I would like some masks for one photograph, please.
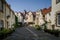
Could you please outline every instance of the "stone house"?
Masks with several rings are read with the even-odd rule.
[[[10,23],[11,21],[11,17],[10,19],[11,15],[11,8],[9,4],[4,0],[0,0],[0,27],[6,28],[6,29],[11,27]]]
[[[15,14],[13,10],[11,8],[11,12],[10,23],[10,28],[14,28],[15,20]]]

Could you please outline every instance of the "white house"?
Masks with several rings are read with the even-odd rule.
[[[25,17],[25,21],[28,25],[32,26],[34,22],[33,21],[33,13],[30,11],[29,13],[28,11]]]
[[[23,22],[23,17],[21,12],[19,12],[18,15],[18,22]]]
[[[39,9],[36,13],[35,24],[35,25],[39,25],[40,26],[44,24],[45,23],[43,19],[42,11],[40,10]]]
[[[28,17],[27,22],[33,22],[33,16],[32,12],[28,12]]]
[[[15,14],[18,18],[18,22],[19,24],[23,24],[24,22],[23,16],[24,17],[23,13],[19,12],[16,12]]]
[[[60,0],[52,0],[52,8],[51,17],[51,21],[52,23],[51,24],[54,29],[59,29],[60,31]]]
[[[47,25],[47,29],[52,29],[51,24],[51,7],[50,7],[48,8],[47,8],[45,16],[45,21],[47,22],[46,27]]]

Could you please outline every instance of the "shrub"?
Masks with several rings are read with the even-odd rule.
[[[56,36],[56,37],[60,37],[59,36],[60,31],[58,30],[53,30],[45,29],[47,30],[43,30],[46,32]]]
[[[39,25],[35,25],[35,27],[37,30],[41,30],[41,27]]]
[[[14,30],[8,29],[4,29],[0,31],[0,39],[2,39],[10,35],[13,31]]]

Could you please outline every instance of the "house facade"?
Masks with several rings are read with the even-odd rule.
[[[10,5],[6,3],[5,7],[5,11],[6,15],[5,13],[6,19],[5,23],[6,21],[6,28],[10,28],[11,26],[10,22],[11,22],[10,16],[11,18],[11,12]]]
[[[30,12],[27,12],[26,16],[25,14],[25,21],[29,26],[33,26],[34,23],[33,18],[33,14],[30,10]]]
[[[9,4],[4,0],[0,0],[0,28],[5,28],[8,29],[6,28],[11,28],[11,8]]]
[[[35,24],[35,25],[39,25],[40,26],[44,24],[44,22],[42,12],[43,11],[39,10],[36,12]]]
[[[0,5],[1,3],[0,8],[0,28],[4,27],[3,24],[4,26],[3,14],[2,10],[3,11],[2,5],[3,7],[2,3],[2,0],[0,0]]]
[[[52,24],[51,22],[52,28],[57,29],[59,29],[60,31],[60,0],[52,0],[52,9],[51,16],[51,20]]]
[[[11,8],[11,12],[10,23],[10,28],[14,28],[15,20],[15,14],[13,10]]]
[[[51,7],[47,8],[42,9],[43,18],[45,22],[45,28],[50,29],[52,29],[51,24]]]
[[[15,14],[18,18],[18,24],[21,25],[24,23],[23,15],[24,14],[20,12],[16,12]]]
[[[6,6],[5,8],[6,4],[6,1],[4,0],[0,0],[0,28],[6,28],[6,10],[5,12]]]
[[[49,7],[49,9],[48,7],[46,11],[48,12],[45,14],[45,19],[47,23],[47,25],[46,23],[47,29],[51,29],[52,31],[51,22],[51,7]]]

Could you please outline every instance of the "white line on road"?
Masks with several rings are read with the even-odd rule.
[[[30,32],[36,37],[37,37],[39,36],[28,28],[25,28]]]

